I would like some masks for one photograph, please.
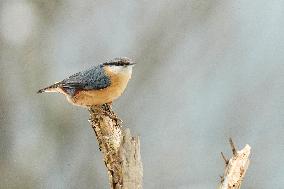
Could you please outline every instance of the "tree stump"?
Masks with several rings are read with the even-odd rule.
[[[89,108],[90,116],[90,123],[92,127],[95,132],[99,145],[100,150],[103,154],[103,159],[108,172],[109,182],[111,189],[142,189],[142,184],[143,170],[140,152],[140,142],[139,137],[132,137],[129,128],[124,129],[122,126],[122,122],[114,112],[110,104],[104,104],[100,105],[93,106]]]

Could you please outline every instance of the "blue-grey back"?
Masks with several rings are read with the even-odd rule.
[[[109,77],[106,75],[102,65],[101,64],[97,66],[96,66],[85,71],[79,72],[73,75],[68,78],[59,83],[61,83],[63,88],[65,88],[71,90],[70,92],[72,92],[72,90],[81,89],[89,90],[94,89],[101,89],[105,88],[110,85],[111,82]]]

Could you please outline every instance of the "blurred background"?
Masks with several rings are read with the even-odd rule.
[[[185,189],[189,188],[200,189],[216,188],[224,169],[224,163],[220,155],[221,150],[229,157],[231,153],[228,138],[232,137],[240,150],[247,142],[252,148],[251,164],[241,188],[252,189],[283,188],[284,182],[284,123],[284,2],[280,0],[236,1],[232,0],[142,1],[48,0],[1,0],[0,9],[0,188],[56,188],[60,189],[79,188],[109,188],[107,175],[94,133],[88,122],[88,110],[68,104],[63,95],[51,94],[37,95],[36,91],[40,88],[61,80],[72,74],[116,57],[128,56],[137,62],[132,78],[123,96],[114,103],[114,108],[126,125],[135,134],[141,136],[141,150],[144,169],[144,189]]]

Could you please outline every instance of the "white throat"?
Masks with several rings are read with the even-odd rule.
[[[118,74],[130,74],[132,73],[132,69],[133,65],[128,66],[124,67],[126,66],[110,66],[110,69],[113,73]]]

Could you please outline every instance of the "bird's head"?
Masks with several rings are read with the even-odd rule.
[[[130,74],[132,73],[132,69],[135,64],[131,59],[124,57],[122,58],[116,58],[110,61],[103,63],[102,65],[104,68],[105,69],[115,74]]]

